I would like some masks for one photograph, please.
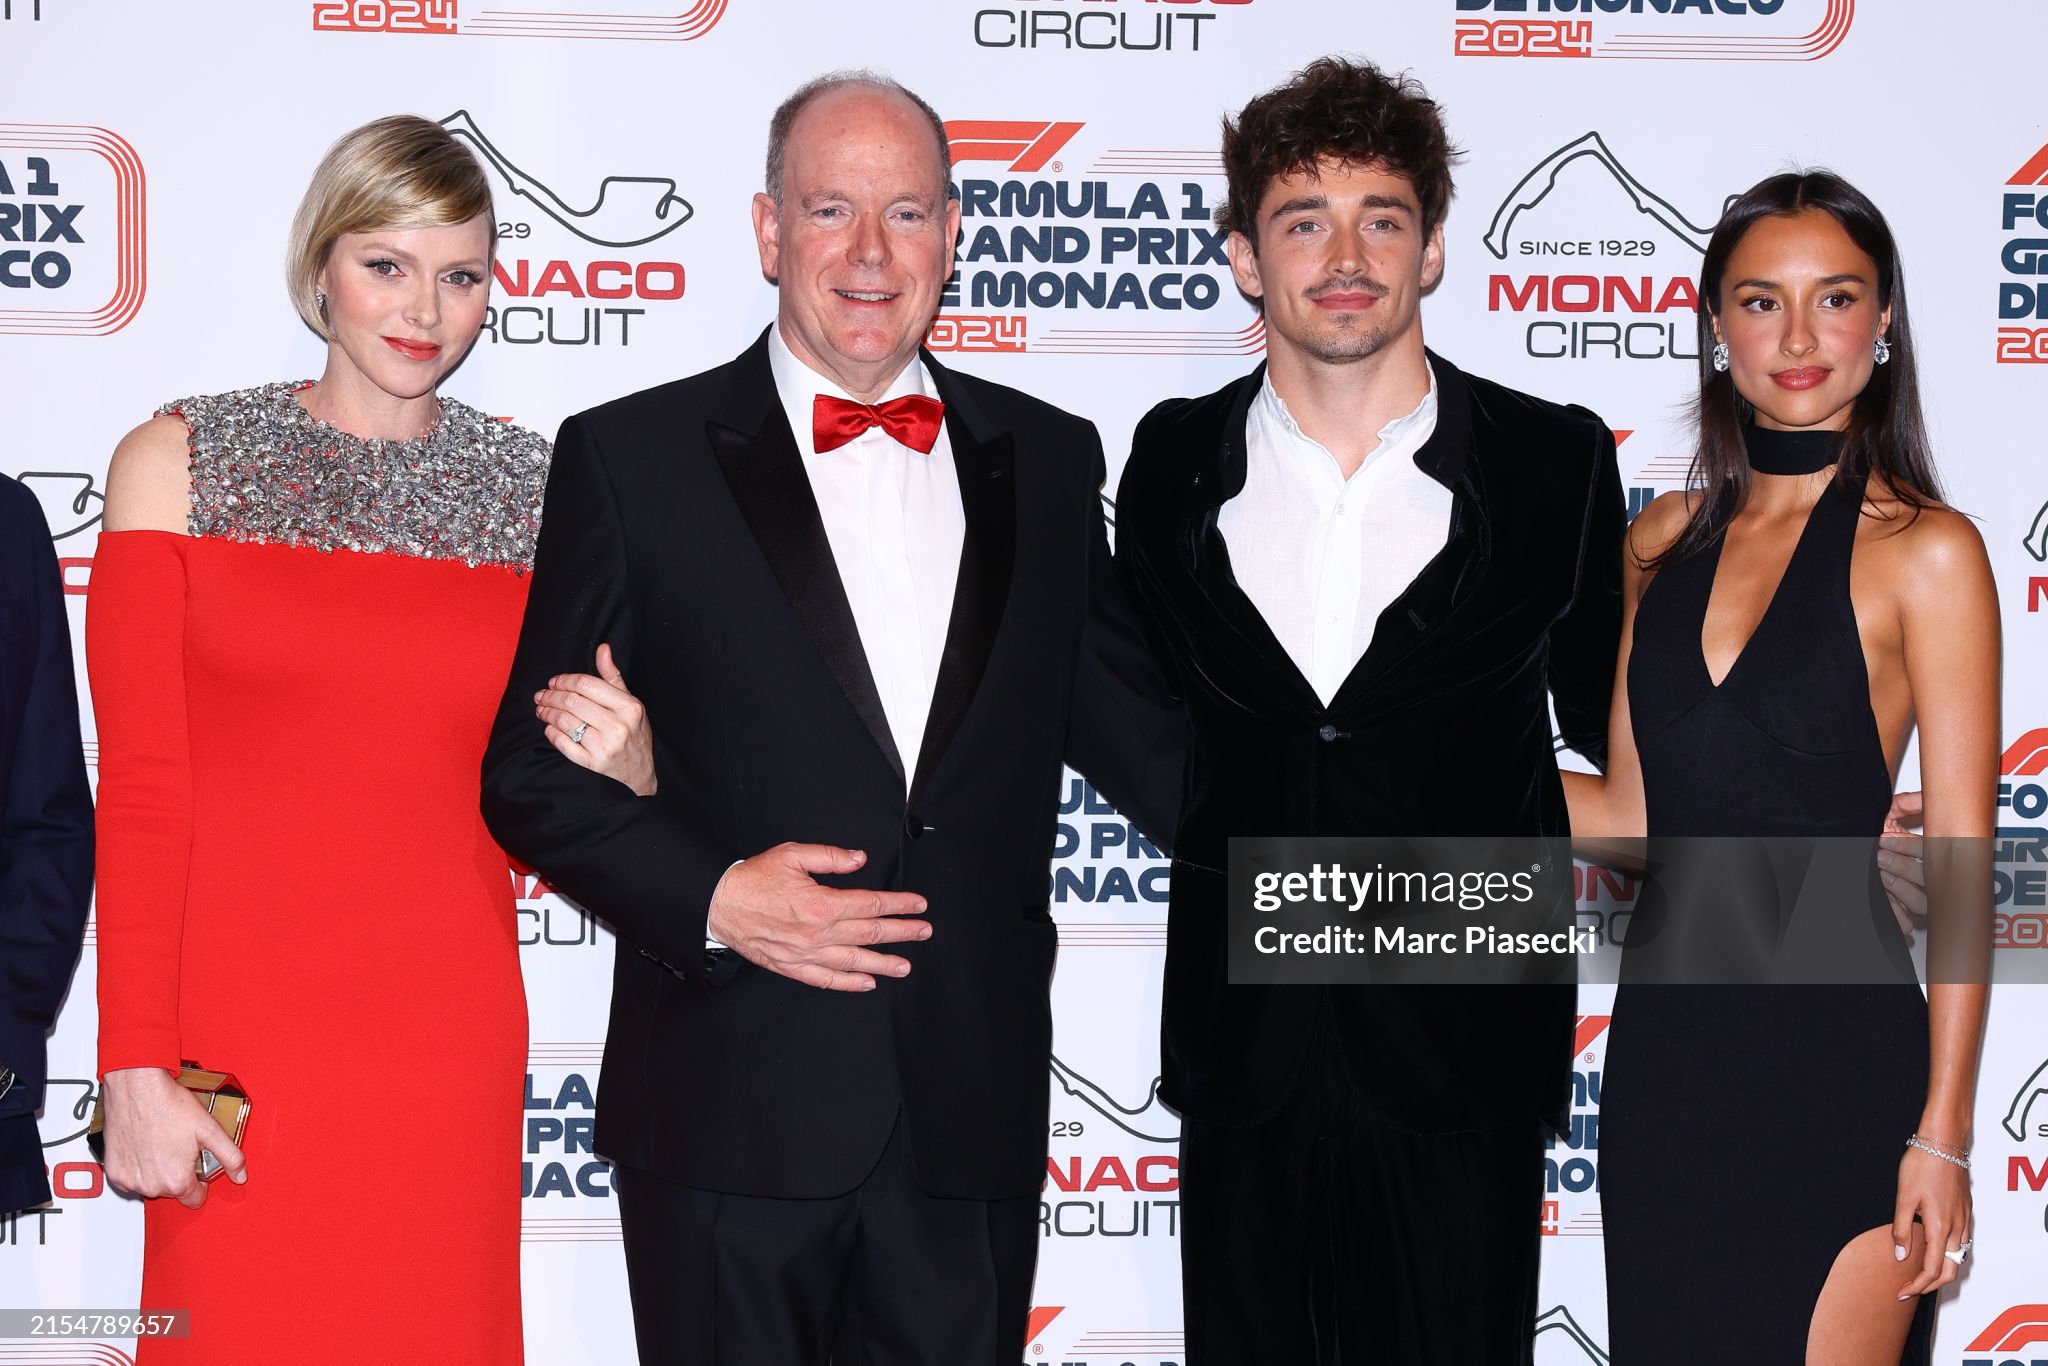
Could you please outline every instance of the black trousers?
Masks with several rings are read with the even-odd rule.
[[[901,1116],[875,1168],[856,1190],[830,1199],[794,1200],[718,1193],[677,1184],[641,1170],[621,1169],[615,1179],[641,1366],[1016,1366],[1022,1356],[1039,1233],[1036,1197],[993,1201],[935,1198],[919,1190]]]
[[[1491,1130],[1422,1135],[1392,1128],[1364,1106],[1323,1033],[1283,1108],[1257,1124],[1236,1128],[1190,1121],[1184,1123],[1180,1191],[1187,1366],[1256,1366],[1280,1362],[1320,1366],[1527,1366],[1533,1359],[1544,1184],[1542,1123],[1535,1119]]]

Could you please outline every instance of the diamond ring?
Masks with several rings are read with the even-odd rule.
[[[589,726],[589,722],[582,722],[572,731],[567,734],[571,743],[581,745]]]

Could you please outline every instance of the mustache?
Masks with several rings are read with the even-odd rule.
[[[1333,278],[1307,291],[1305,296],[1312,300],[1336,293],[1367,293],[1378,299],[1385,299],[1391,291],[1387,286],[1364,276]]]

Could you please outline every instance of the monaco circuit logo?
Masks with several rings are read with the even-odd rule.
[[[1051,1075],[1066,1094],[1079,1100],[1118,1128],[1139,1139],[1158,1144],[1178,1143],[1181,1137],[1179,1120],[1159,1096],[1161,1077],[1152,1077],[1144,1102],[1136,1106],[1124,1106],[1104,1088],[1067,1065],[1055,1055],[1050,1058]]]
[[[1544,1312],[1536,1321],[1534,1359],[1538,1366],[1584,1366],[1588,1362],[1598,1366],[1609,1366],[1609,1354],[1576,1320],[1567,1306],[1559,1304]]]
[[[1488,252],[1509,267],[1488,277],[1487,311],[1533,315],[1523,326],[1524,351],[1533,359],[1638,361],[1697,358],[1695,269],[1719,214],[1698,221],[1626,166],[1600,132],[1591,130],[1542,155],[1502,196],[1482,240]]]
[[[2020,1086],[2013,1096],[2002,1121],[2002,1128],[2017,1142],[2025,1142],[2031,1137],[2048,1138],[2048,1104],[2042,1104],[2048,1097],[2048,1060],[2044,1060]]]
[[[724,15],[729,0],[698,0],[682,12],[648,12],[648,6],[627,0],[553,0],[547,9],[490,7],[478,0],[314,0],[311,24],[316,31],[337,32],[449,35],[564,40],[683,42],[705,37]]]
[[[120,330],[135,316],[143,301],[146,280],[144,168],[134,148],[116,133],[95,126],[0,123],[0,333],[101,335]]]
[[[458,110],[440,121],[454,137],[468,144],[515,195],[576,236],[595,245],[621,248],[643,246],[673,231],[694,216],[691,204],[678,195],[676,182],[671,178],[643,176],[603,176],[590,207],[575,209],[546,184],[515,166],[484,134],[468,110]]]
[[[482,335],[493,345],[628,346],[664,320],[686,293],[686,271],[670,245],[654,246],[693,218],[693,205],[679,194],[676,179],[655,175],[602,175],[595,187],[559,191],[514,161],[484,132],[476,116],[461,108],[440,121],[454,137],[473,149],[498,186],[496,235],[500,244],[492,269],[495,299],[487,309]]]
[[[48,471],[30,471],[20,472],[15,478],[36,497],[54,542],[59,542],[90,529],[101,521],[105,500],[90,472]]]
[[[1845,41],[1854,18],[1854,0],[1596,0],[1556,0],[1539,0],[1537,8],[1553,16],[1537,18],[1490,18],[1495,14],[1523,15],[1530,7],[1529,0],[1455,0],[1454,55],[1463,57],[1747,61],[1813,61],[1830,55]]]

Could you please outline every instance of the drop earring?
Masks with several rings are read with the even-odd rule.
[[[1711,361],[1713,369],[1718,372],[1726,372],[1730,366],[1730,347],[1725,341],[1715,344],[1711,354]]]
[[[1879,336],[1875,339],[1873,351],[1875,363],[1880,366],[1888,363],[1891,357],[1891,348],[1885,337]]]
[[[324,319],[326,311],[327,301],[324,292],[316,290],[315,295],[316,309]]]

